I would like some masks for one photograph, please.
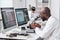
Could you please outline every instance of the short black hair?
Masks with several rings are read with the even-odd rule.
[[[34,11],[35,11],[35,7],[32,7],[31,10]]]
[[[47,7],[45,7],[45,13],[49,16],[51,16],[50,9]]]

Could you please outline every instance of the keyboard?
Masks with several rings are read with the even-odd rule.
[[[35,33],[35,30],[31,29],[29,30],[27,30],[26,33]]]
[[[17,35],[24,36],[28,36],[30,34],[22,33],[11,33],[8,35],[6,36],[13,37],[17,37]]]

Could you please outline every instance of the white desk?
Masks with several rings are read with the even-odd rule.
[[[0,33],[0,39],[18,39],[29,40],[36,40],[39,36],[37,34],[33,33],[29,33],[29,36],[23,36],[11,37],[5,36],[8,34],[17,32],[14,30],[19,30],[20,33],[21,30],[17,28],[15,28],[5,33],[4,34]],[[32,22],[30,22],[29,21],[27,25],[30,25],[28,24]]]
[[[5,35],[8,34],[14,31],[14,30],[12,30],[10,31],[5,34],[0,33],[0,39],[18,39],[29,40],[36,40],[39,36],[37,34],[33,33],[29,33],[29,36],[20,36],[20,35],[16,37],[10,37]],[[17,28],[15,28],[16,31]]]
[[[0,38],[3,39],[18,39],[29,40],[35,40],[39,37],[35,34],[30,34],[30,36],[21,36],[13,37],[9,37],[4,34],[0,34]]]

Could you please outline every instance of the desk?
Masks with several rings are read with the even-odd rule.
[[[28,32],[29,36],[23,36],[11,37],[6,36],[6,34],[4,34],[0,33],[0,39],[18,39],[29,40],[36,40],[39,36],[37,34],[33,33],[29,33]],[[14,30],[9,31],[12,32]],[[9,33],[8,31],[7,35]],[[15,30],[16,30],[16,29],[15,28]]]
[[[6,35],[17,31],[14,30],[18,30],[22,31],[18,28],[15,28],[11,30],[3,34],[4,33],[0,33],[0,39],[18,39],[29,40],[35,40],[40,36],[34,33],[29,33],[29,36],[23,36],[11,37],[6,36]],[[29,24],[30,23],[26,24],[29,25]]]
[[[29,40],[36,40],[38,36],[35,34],[30,34],[30,36],[21,36],[13,37],[9,37],[4,34],[1,34],[0,32],[0,39],[18,39]]]

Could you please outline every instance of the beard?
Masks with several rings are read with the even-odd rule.
[[[44,22],[46,19],[45,17],[41,17],[41,18]]]

